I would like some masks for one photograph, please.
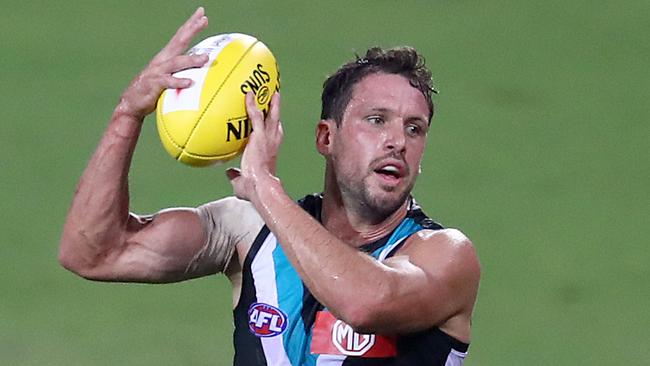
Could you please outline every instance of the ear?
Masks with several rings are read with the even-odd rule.
[[[333,133],[335,133],[336,125],[335,121],[328,119],[326,120],[320,120],[317,125],[316,130],[316,146],[319,153],[324,156],[328,156],[331,150],[332,146],[332,141]]]

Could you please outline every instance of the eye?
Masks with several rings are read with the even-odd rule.
[[[367,121],[372,124],[379,125],[384,123],[384,119],[380,116],[370,116],[366,118]]]
[[[425,129],[420,126],[420,125],[413,123],[408,123],[405,128],[408,134],[412,136],[418,136],[423,135],[426,133]]]

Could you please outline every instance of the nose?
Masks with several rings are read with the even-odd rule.
[[[405,149],[406,145],[406,137],[404,129],[401,123],[395,123],[390,126],[391,127],[386,129],[385,134],[385,139],[384,146],[387,150],[395,152],[403,153]]]

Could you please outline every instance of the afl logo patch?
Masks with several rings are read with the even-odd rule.
[[[248,312],[249,320],[248,325],[251,332],[258,337],[271,337],[279,335],[286,329],[287,323],[287,315],[279,309],[271,305],[263,303],[254,303],[249,308]]]

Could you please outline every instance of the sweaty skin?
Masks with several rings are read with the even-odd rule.
[[[129,213],[128,171],[144,117],[153,111],[162,89],[188,87],[192,80],[173,78],[172,73],[186,68],[202,66],[207,60],[205,55],[188,56],[183,54],[192,38],[207,26],[208,21],[200,7],[178,30],[169,42],[134,79],[122,95],[105,131],[78,184],[64,225],[59,253],[59,260],[63,266],[86,278],[107,281],[162,282],[173,282],[215,273],[220,269],[210,259],[196,260],[196,256],[206,244],[206,235],[195,209],[180,208],[164,210],[152,216],[144,217]],[[193,260],[192,271],[187,271],[188,266]]]
[[[323,224],[316,222],[287,195],[275,173],[277,155],[282,139],[279,94],[274,94],[267,118],[257,109],[251,94],[247,95],[247,109],[254,129],[242,158],[240,168],[226,171],[236,196],[219,200],[198,208],[170,208],[149,216],[140,216],[129,211],[128,171],[144,117],[153,111],[159,95],[166,88],[187,88],[192,81],[173,77],[173,72],[192,67],[201,67],[208,59],[203,55],[183,55],[192,40],[209,22],[200,7],[124,91],[104,133],[78,184],[65,222],[58,257],[63,266],[85,278],[103,281],[149,282],[174,282],[224,272],[232,281],[235,304],[239,295],[242,263],[260,227],[266,223],[279,240],[287,256],[311,292],[340,319],[362,332],[401,333],[437,326],[463,342],[470,341],[470,320],[480,277],[479,263],[471,242],[458,230],[423,231],[411,236],[395,257],[379,262],[356,250],[358,246],[384,236],[397,226],[406,213],[407,199],[417,177],[428,130],[428,111],[422,95],[399,75],[371,74],[356,84],[342,121],[321,120],[316,129],[316,147],[326,160],[322,218]],[[220,215],[223,211],[240,215]]]
[[[280,181],[275,175],[275,158],[283,136],[279,115],[279,96],[275,95],[267,118],[256,108],[250,94],[246,101],[254,132],[251,136],[241,162],[241,170],[230,170],[228,174],[237,196],[250,201],[278,239],[290,261],[314,296],[340,319],[362,332],[401,333],[421,330],[436,325],[461,341],[470,342],[470,320],[480,277],[479,263],[472,243],[459,230],[423,231],[409,238],[396,257],[381,263],[354,248],[387,234],[394,229],[406,212],[406,198],[415,181],[426,142],[428,111],[424,97],[401,75],[373,74],[365,77],[354,87],[352,99],[339,126],[332,120],[321,121],[317,129],[317,148],[327,161],[323,199],[323,226],[302,210],[285,192]],[[387,177],[380,171],[389,164],[398,168],[398,177]],[[382,207],[395,207],[392,212]]]

